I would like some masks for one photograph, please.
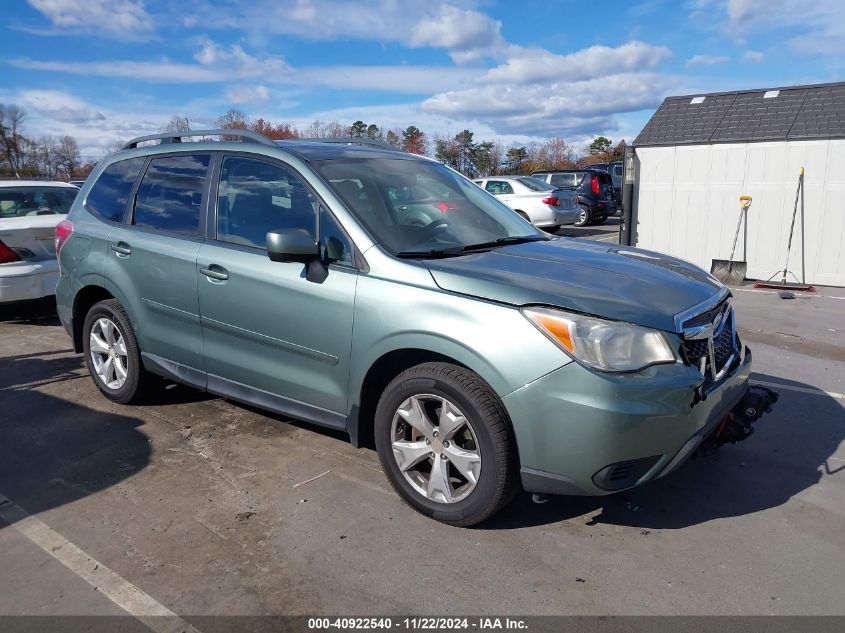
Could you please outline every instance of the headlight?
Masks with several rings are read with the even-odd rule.
[[[652,364],[674,362],[677,358],[662,333],[656,330],[626,323],[610,321],[576,314],[550,308],[534,307],[522,309],[523,314],[542,332],[561,348],[577,360],[593,368],[604,371],[635,371]]]

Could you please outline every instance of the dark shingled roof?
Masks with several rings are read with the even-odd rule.
[[[845,82],[827,84],[668,97],[651,118],[634,142],[634,146],[643,146],[809,139],[845,137]],[[767,92],[778,92],[777,96],[765,98]]]

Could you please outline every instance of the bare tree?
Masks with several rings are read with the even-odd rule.
[[[5,105],[0,103],[0,158],[8,162],[12,170],[17,174],[22,166],[22,149],[21,144],[22,136],[21,132],[25,114],[24,110],[13,104]]]
[[[168,133],[187,132],[191,131],[191,128],[188,116],[174,115],[166,125],[158,129],[162,133]]]
[[[79,148],[77,142],[73,137],[65,135],[59,139],[54,149],[55,154],[56,176],[60,175],[69,181],[81,163]]]

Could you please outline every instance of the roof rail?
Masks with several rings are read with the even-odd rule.
[[[278,147],[274,141],[259,133],[250,130],[240,129],[216,129],[214,130],[192,130],[181,132],[164,133],[144,136],[132,139],[121,148],[122,150],[136,148],[139,143],[148,141],[161,140],[160,144],[181,143],[183,137],[210,136],[220,136],[237,137],[241,138],[243,142],[252,142],[273,147]]]
[[[325,138],[302,138],[288,139],[294,141],[305,141],[322,143],[345,144],[354,144],[371,146],[398,151],[402,151],[401,149],[385,141],[374,139],[367,137],[327,137]]]

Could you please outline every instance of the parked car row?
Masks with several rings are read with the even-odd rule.
[[[616,213],[617,207],[611,177],[605,170],[596,168],[550,170],[532,173],[532,177],[554,186],[571,190],[576,192],[580,213],[575,226],[585,226],[593,224],[600,224],[606,221],[607,217]]]
[[[473,181],[498,198],[522,217],[537,227],[551,233],[556,233],[562,225],[576,223],[581,215],[577,202],[577,196],[574,191],[550,185],[535,178],[524,176],[496,176]]]

